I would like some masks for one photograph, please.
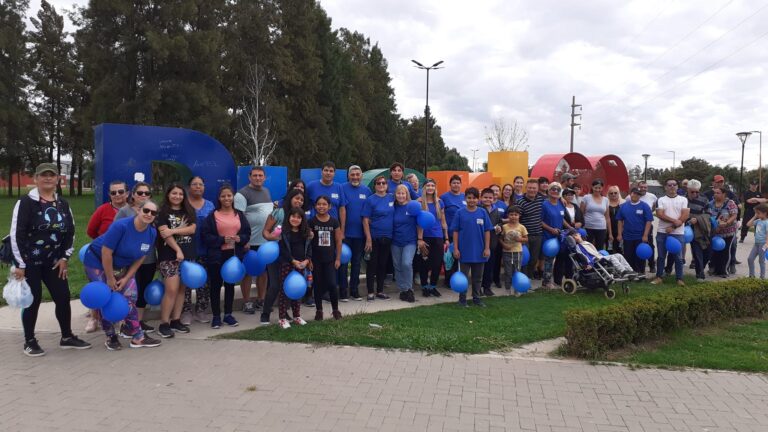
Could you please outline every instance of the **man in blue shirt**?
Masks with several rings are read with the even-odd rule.
[[[440,198],[443,202],[446,222],[448,229],[449,239],[452,243],[453,239],[451,228],[454,217],[459,210],[466,207],[467,203],[465,198],[465,194],[461,192],[462,182],[461,177],[455,173],[449,180],[450,190],[441,195]],[[454,261],[453,267],[449,269],[445,269],[445,285],[448,286],[450,278],[458,267],[458,261]]]
[[[306,194],[312,208],[314,208],[315,201],[321,196],[327,196],[330,200],[331,207],[328,213],[333,217],[339,220],[342,233],[345,233],[346,213],[346,203],[341,184],[334,182],[335,170],[335,163],[327,161],[322,164],[322,176],[320,180],[316,180],[309,183],[306,188]]]
[[[367,199],[372,193],[370,189],[361,183],[362,177],[362,169],[355,164],[348,168],[348,182],[342,185],[343,196],[346,203],[346,222],[344,243],[348,245],[352,253],[350,274],[349,281],[347,281],[347,264],[339,267],[339,293],[340,301],[344,302],[348,301],[347,295],[349,290],[349,296],[356,301],[363,300],[359,294],[359,277],[365,239],[362,223],[362,212],[363,206]]]
[[[653,214],[650,207],[644,202],[640,200],[641,192],[639,188],[633,187],[630,193],[630,200],[623,203],[620,207],[616,215],[618,222],[618,230],[617,241],[624,243],[623,252],[625,257],[636,273],[644,273],[645,262],[637,257],[636,250],[639,244],[648,242],[648,237],[653,221]]]
[[[397,186],[401,184],[408,186],[411,201],[412,200],[417,200],[420,196],[419,191],[415,190],[412,185],[408,182],[404,182],[403,179],[405,170],[403,165],[398,162],[394,162],[390,167],[390,178],[388,181],[388,193],[394,194]]]

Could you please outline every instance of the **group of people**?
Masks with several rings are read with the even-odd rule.
[[[286,296],[282,283],[293,270],[305,276],[310,288],[302,302],[315,308],[315,321],[324,319],[323,300],[330,301],[332,318],[342,319],[338,302],[387,300],[383,282],[393,272],[401,301],[415,302],[414,277],[420,282],[422,296],[441,297],[437,281],[444,268],[446,285],[456,271],[464,273],[471,282],[472,304],[483,307],[482,297],[494,295],[492,284],[513,294],[510,282],[515,272],[523,270],[531,279],[541,279],[543,288],[553,288],[574,271],[565,247],[554,257],[542,255],[543,242],[586,229],[587,251],[605,249],[624,256],[633,271],[644,274],[646,262],[634,253],[640,243],[654,244],[653,225],[654,214],[659,220],[655,241],[658,257],[647,261],[657,284],[673,264],[678,284],[682,284],[683,253],[667,254],[664,243],[668,235],[682,241],[684,226],[691,225],[696,236],[690,247],[697,278],[704,279],[707,262],[716,276],[732,273],[739,203],[717,175],[712,190],[700,195],[701,182],[690,179],[681,185],[686,195],[680,194],[676,179],[665,182],[665,196],[657,199],[641,181],[624,200],[617,185],[608,187],[599,179],[592,181],[590,192],[581,196],[576,176],[566,172],[559,183],[543,178],[516,177],[511,185],[463,189],[461,176],[451,176],[448,191],[438,196],[436,181],[428,179],[420,186],[418,176],[405,174],[403,164],[393,163],[387,176],[376,176],[372,191],[362,183],[362,169],[355,165],[348,167],[346,183],[335,182],[336,166],[326,161],[320,179],[306,184],[301,180],[291,181],[284,199],[273,203],[262,167],[251,168],[248,185],[236,191],[229,185],[219,186],[216,203],[204,199],[205,183],[198,175],[185,184],[169,184],[159,203],[152,200],[152,186],[138,181],[130,190],[122,180],[109,184],[109,200],[94,211],[86,230],[91,239],[83,261],[89,281],[102,281],[129,301],[130,311],[118,330],[96,310],[91,311],[86,331],[104,330],[108,350],[121,350],[120,337],[128,339],[131,348],[156,347],[162,342],[148,335],[154,332],[162,338],[189,332],[193,320],[215,327],[239,325],[233,314],[234,284],[222,281],[221,266],[232,256],[240,259],[269,241],[279,242],[280,256],[258,276],[247,275],[240,283],[244,314],[254,314],[261,309],[260,323],[268,326],[273,306],[278,303],[278,325],[284,329],[307,323],[301,316],[301,303]],[[41,164],[35,171],[36,188],[16,203],[10,228],[16,278],[26,278],[35,301],[21,313],[25,335],[24,352],[32,357],[44,354],[33,333],[44,283],[52,295],[62,335],[61,348],[88,349],[92,346],[72,333],[66,265],[74,250],[74,219],[66,201],[55,193],[59,174],[54,164]],[[760,257],[761,278],[765,276],[764,257],[768,219],[766,200],[751,187],[752,194],[746,199],[745,226],[755,226],[756,245],[750,256],[750,275],[754,276],[753,258]],[[144,320],[146,305],[144,292],[159,271],[164,288],[157,329]],[[207,268],[208,282],[196,291],[194,303],[179,274],[182,261],[196,261]],[[725,238],[729,245],[721,251],[711,251],[710,242],[715,235]],[[424,228],[416,222],[420,212],[430,212],[436,222]],[[352,252],[349,265],[341,265],[342,243]],[[359,287],[363,261],[366,265],[365,299]],[[523,269],[523,244],[527,245],[531,258]],[[459,305],[467,307],[467,293],[460,295]],[[443,256],[449,250],[453,263]]]

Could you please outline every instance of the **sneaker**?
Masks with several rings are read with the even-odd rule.
[[[682,287],[686,286],[685,282],[682,280],[677,280],[677,285]]]
[[[157,340],[145,335],[141,340],[131,340],[130,345],[131,348],[141,348],[146,347],[150,348],[159,346],[162,342],[159,340]]]
[[[122,349],[122,346],[119,340],[117,335],[111,335],[105,342],[105,344],[106,348],[110,351],[117,351]]]
[[[733,264],[738,265],[742,264],[742,262],[736,259],[734,259],[733,262]]]
[[[491,288],[489,286],[488,288],[484,288],[483,291],[484,295],[490,297],[495,295]]]
[[[171,329],[170,324],[166,323],[161,323],[159,326],[157,331],[159,335],[163,338],[173,338],[175,335],[174,331]]]
[[[375,296],[374,294],[370,294],[368,295],[367,296],[367,301],[374,301],[376,297]]]
[[[286,319],[281,319],[278,321],[280,328],[284,329],[288,329],[291,327],[290,322]]]
[[[383,300],[387,300],[391,298],[390,297],[382,292],[376,294],[376,298]]]
[[[316,306],[313,298],[311,297],[309,297],[304,303],[305,306],[310,307],[314,307]]]
[[[306,325],[307,323],[303,318],[299,317],[295,317],[293,320],[294,324],[296,324],[302,326]]]
[[[227,324],[227,325],[231,327],[235,327],[239,325],[238,321],[231,315],[225,315],[223,319],[223,322]]]
[[[60,341],[60,348],[65,349],[76,349],[80,350],[87,349],[91,348],[91,344],[78,338],[77,336],[73,335],[67,338],[62,338]]]
[[[553,282],[549,282],[545,284],[540,285],[543,290],[555,290],[556,288]]]
[[[85,332],[88,333],[92,333],[97,331],[99,327],[98,323],[99,324],[97,319],[93,318],[89,318],[87,321],[85,328]]]
[[[479,298],[474,298],[473,300],[473,304],[478,307],[486,307],[486,304]]]
[[[32,357],[39,357],[45,355],[45,351],[40,347],[36,339],[32,339],[25,342],[23,351],[25,355]]]
[[[340,311],[336,310],[335,309],[332,313],[334,320],[340,320],[342,319],[342,315]]]
[[[155,328],[152,326],[145,323],[147,322],[143,321],[140,321],[140,325],[143,332],[146,333],[150,333],[155,331]]]
[[[415,296],[413,290],[409,290],[407,291],[406,292],[406,301],[410,303],[414,303],[416,300],[415,301]]]
[[[409,301],[408,299],[407,292],[405,291],[401,291],[399,294],[399,299],[402,301]]]
[[[691,262],[689,266],[689,269],[695,269],[695,263],[693,262]]]
[[[315,316],[315,321],[322,321],[323,319],[323,311],[321,310],[317,310]]]
[[[130,339],[133,337],[133,333],[130,333],[127,328],[125,324],[121,324],[119,332],[119,336],[125,339]]]
[[[190,332],[190,328],[186,325],[181,322],[181,320],[171,320],[170,324],[170,328],[175,332],[179,333],[183,333],[185,334]]]
[[[260,317],[260,325],[265,326],[270,324],[270,314],[268,313],[262,313]]]
[[[468,306],[466,300],[459,300],[458,302],[458,306],[460,307],[467,308]]]
[[[437,297],[441,297],[442,295],[438,290],[436,286],[432,286],[431,293],[432,296]]]
[[[343,303],[349,302],[349,298],[348,297],[344,297],[339,299],[339,302],[345,302]]]
[[[221,326],[221,318],[218,316],[213,316],[212,320],[211,321],[211,328],[215,329],[219,329]]]
[[[183,311],[179,320],[182,324],[187,326],[191,324],[192,320],[192,313],[189,311]]]
[[[663,283],[663,282],[662,278],[658,277],[655,277],[650,283],[653,285],[659,285]]]
[[[204,311],[196,311],[193,315],[193,319],[198,322],[202,323],[206,323],[210,322],[212,318],[211,315]]]
[[[256,309],[254,303],[250,301],[244,303],[243,308],[243,313],[250,314],[255,314]]]
[[[736,273],[736,269],[735,264],[732,263],[728,268],[728,273],[730,274],[734,274]]]
[[[431,294],[430,290],[425,286],[426,287],[422,288],[422,296],[425,297],[425,298],[430,296]]]
[[[352,295],[351,298],[352,300],[357,301],[361,301],[363,300],[361,296],[357,295]]]

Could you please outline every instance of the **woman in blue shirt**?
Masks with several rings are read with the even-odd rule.
[[[417,239],[423,237],[422,229],[416,225],[416,215],[407,212],[407,205],[410,201],[410,192],[408,186],[401,184],[396,187],[393,221],[393,231],[391,251],[392,255],[396,282],[400,291],[400,300],[414,303],[415,299],[412,287],[413,281],[413,259],[416,251]]]
[[[160,346],[160,341],[146,336],[140,324],[136,307],[137,293],[137,285],[134,277],[157,238],[157,232],[153,225],[158,212],[158,206],[149,199],[140,205],[138,214],[133,218],[126,218],[115,221],[105,233],[93,241],[86,252],[84,262],[86,274],[90,281],[103,281],[114,291],[122,294],[128,301],[130,309],[128,315],[125,319],[121,334],[131,338],[130,347],[135,348]],[[102,319],[102,326],[107,338],[105,345],[109,351],[120,350],[122,346],[119,341],[112,322]]]
[[[553,238],[559,239],[560,232],[564,228],[570,228],[564,218],[566,210],[561,201],[560,196],[562,189],[561,185],[557,182],[553,182],[549,184],[547,192],[547,200],[542,203],[542,212],[543,242]],[[555,284],[560,284],[562,280],[563,275],[566,271],[566,263],[571,261],[565,247],[561,247],[557,257],[545,257],[544,266],[544,272],[542,280],[542,287],[546,289],[555,289]],[[552,282],[553,278],[553,269],[554,271],[554,283]]]
[[[372,301],[376,298],[385,300],[390,298],[382,292],[386,275],[387,261],[391,253],[391,246],[393,231],[394,201],[393,195],[387,193],[387,179],[383,176],[377,176],[374,180],[374,187],[375,193],[367,198],[362,210],[363,228],[366,240],[364,248],[368,262],[366,272],[367,278],[366,282],[368,294],[367,300]],[[374,280],[377,285],[374,292]]]
[[[435,223],[431,228],[424,231],[418,242],[418,247],[423,257],[427,257],[420,269],[420,280],[424,297],[432,296],[440,297],[441,295],[436,286],[438,280],[443,259],[443,253],[449,245],[448,234],[443,202],[438,198],[436,184],[433,179],[427,179],[423,187],[423,192],[420,199],[422,211],[428,211],[435,216]]]

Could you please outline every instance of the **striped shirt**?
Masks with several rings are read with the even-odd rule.
[[[520,210],[520,223],[526,227],[529,235],[537,236],[542,235],[543,231],[542,224],[542,205],[545,199],[542,195],[537,194],[533,201],[524,195],[516,203]]]

